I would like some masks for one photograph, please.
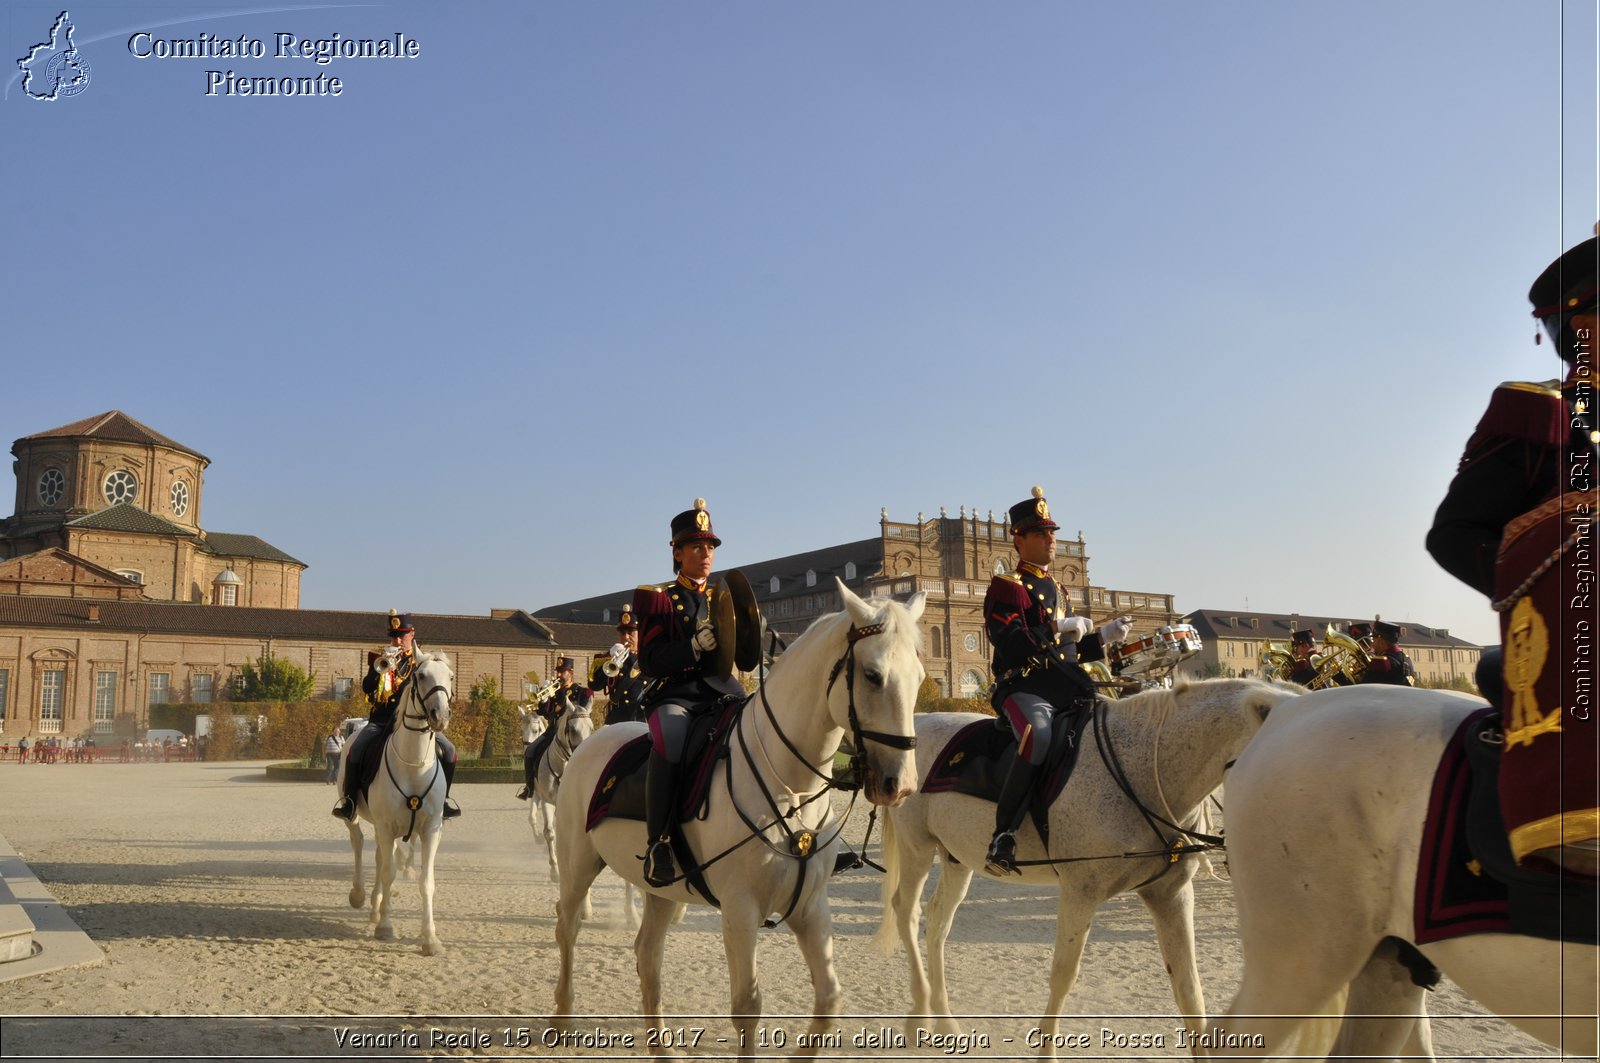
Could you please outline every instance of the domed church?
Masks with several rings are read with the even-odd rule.
[[[13,445],[16,498],[14,515],[0,522],[0,593],[176,602],[289,609],[299,608],[302,562],[253,535],[205,531],[200,525],[204,474],[209,458],[115,410],[18,439]]]

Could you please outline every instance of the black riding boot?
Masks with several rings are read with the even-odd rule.
[[[1010,769],[997,801],[995,833],[987,854],[985,870],[992,874],[1021,874],[1017,865],[1014,833],[1021,825],[1038,767],[1019,757]]]
[[[348,822],[354,822],[356,814],[355,803],[355,794],[361,774],[361,765],[353,760],[347,760],[343,782],[343,791],[338,801],[332,810],[332,815]]]
[[[553,728],[547,728],[546,732],[538,737],[525,749],[524,760],[525,783],[515,796],[520,800],[530,800],[533,796],[536,784],[538,764],[553,737]]]
[[[647,764],[646,779],[646,819],[648,844],[644,860],[644,877],[650,886],[663,887],[671,883],[676,877],[668,828],[676,787],[678,766],[652,750]]]
[[[442,819],[446,820],[459,817],[462,813],[459,807],[450,796],[450,792],[456,768],[456,755],[453,747],[441,736],[438,740],[438,751],[445,780],[446,794],[443,809]]]

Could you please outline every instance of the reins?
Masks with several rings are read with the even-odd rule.
[[[414,831],[418,813],[426,796],[436,784],[442,769],[436,754],[428,784],[420,794],[408,794],[395,775],[391,763],[391,755],[409,766],[420,767],[426,761],[427,757],[413,765],[396,751],[392,742],[384,741],[383,765],[391,783],[403,798],[410,815],[407,829],[401,840],[409,842]],[[413,733],[425,734],[433,728],[427,725],[434,715],[426,703],[434,694],[443,692],[448,699],[449,690],[441,684],[437,684],[425,694],[418,696],[408,682],[406,693],[423,710],[419,716],[413,716],[409,711],[409,705],[399,713],[399,723],[402,728]],[[409,724],[412,719],[421,720],[426,726],[413,727]]]
[[[1158,870],[1132,889],[1139,889],[1162,876],[1185,855],[1192,855],[1223,849],[1224,838],[1187,828],[1151,810],[1136,794],[1113,743],[1106,722],[1107,702],[1097,698],[1091,719],[1097,750],[1111,778],[1136,809],[1162,845],[1159,849],[1076,857],[1049,858],[1038,860],[1016,861],[1017,866],[1048,866],[1091,861],[1164,857],[1166,862]],[[1171,828],[1180,836],[1169,843],[1158,824]],[[1181,838],[1192,838],[1202,844],[1182,844]]]
[[[721,852],[680,873],[672,881],[680,881],[692,871],[701,872],[757,838],[773,853],[797,860],[800,866],[789,902],[781,917],[765,919],[762,926],[770,929],[789,918],[802,895],[812,854],[831,845],[841,834],[854,807],[856,792],[852,791],[850,805],[826,839],[818,841],[818,831],[793,829],[787,821],[838,786],[833,778],[811,763],[783,731],[766,693],[766,669],[764,662],[758,673],[757,695],[773,731],[794,759],[822,782],[816,791],[805,794],[786,813],[757,766],[745,729],[745,710],[751,704],[749,699],[738,709],[732,731],[736,733],[747,770],[760,791],[772,821],[763,826],[757,823],[739,806],[733,790],[733,771],[725,772],[729,803],[751,833]],[[852,767],[863,756],[859,751],[865,741],[875,741],[893,748],[910,750],[916,746],[916,737],[865,730],[860,724],[854,692],[856,642],[885,631],[888,625],[882,622],[862,627],[851,625],[846,635],[846,648],[831,669],[823,698],[828,697],[841,672],[846,676],[848,716],[853,743]],[[776,826],[789,846],[787,850],[768,838],[766,832]],[[868,837],[877,814],[875,809],[868,825]],[[775,633],[770,646],[778,645]],[[723,740],[731,743],[732,734]]]

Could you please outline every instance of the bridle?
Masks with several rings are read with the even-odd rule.
[[[764,826],[754,821],[738,804],[734,794],[732,770],[725,772],[729,802],[751,834],[692,869],[700,872],[757,838],[772,852],[801,862],[789,903],[782,916],[764,921],[763,928],[773,928],[792,914],[802,894],[812,854],[827,847],[842,833],[857,796],[852,791],[850,808],[825,840],[819,840],[811,830],[794,830],[787,821],[837,787],[832,776],[814,767],[785,734],[774,713],[766,694],[766,667],[759,672],[758,697],[772,730],[795,760],[819,779],[823,785],[785,812],[759,772],[745,732],[743,710],[750,701],[740,708],[734,728],[749,774],[759,788],[772,821]],[[859,627],[852,623],[846,635],[846,648],[831,669],[825,691],[826,699],[841,673],[845,675],[848,700],[848,719],[853,742],[852,766],[856,768],[863,755],[860,751],[865,741],[874,741],[897,749],[910,750],[916,747],[916,736],[865,730],[861,725],[855,701],[854,682],[856,669],[855,644],[861,640],[884,632],[888,625],[882,622]],[[775,826],[782,832],[786,848],[767,838],[766,831]],[[770,648],[777,650],[779,642],[774,632]]]
[[[445,685],[437,683],[425,693],[418,695],[409,680],[415,678],[415,670],[408,679],[404,693],[411,695],[403,704],[397,720],[402,728],[413,733],[426,733],[433,730],[432,724],[438,719],[438,712],[428,704],[435,694],[443,693],[448,703],[450,692]],[[406,832],[401,840],[409,842],[415,827],[417,815],[427,795],[436,784],[442,772],[442,768],[436,756],[427,787],[419,794],[409,794],[396,778],[390,760],[391,756],[410,765],[395,749],[393,742],[386,741],[384,745],[383,764],[391,783],[404,799],[407,808],[411,814]],[[412,702],[421,707],[422,712],[414,715],[410,710]],[[423,726],[413,727],[412,720],[420,722]]]

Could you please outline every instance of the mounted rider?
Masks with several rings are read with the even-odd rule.
[[[743,697],[745,691],[739,681],[714,669],[709,655],[719,647],[712,621],[713,598],[720,592],[709,583],[716,548],[720,546],[703,498],[696,498],[693,508],[675,515],[670,526],[674,581],[668,584],[640,586],[635,592],[632,609],[639,623],[639,658],[644,676],[650,681],[643,698],[652,743],[646,771],[646,819],[648,846],[644,859],[644,877],[651,886],[665,886],[676,878],[669,832],[678,774],[691,717],[715,708],[723,699]]]
[[[1564,252],[1539,275],[1528,292],[1534,315],[1565,364],[1565,377],[1539,382],[1508,382],[1497,387],[1467,446],[1427,537],[1427,548],[1441,567],[1487,596],[1500,616],[1503,647],[1484,652],[1478,671],[1479,690],[1502,712],[1504,737],[1499,786],[1502,812],[1514,856],[1523,865],[1553,867],[1586,878],[1600,877],[1600,810],[1597,806],[1596,720],[1591,683],[1596,619],[1592,539],[1597,508],[1596,474],[1600,461],[1600,425],[1595,418],[1596,334],[1600,324],[1600,243],[1591,237]]]
[[[590,711],[593,696],[589,689],[575,683],[575,660],[570,656],[558,657],[555,665],[556,677],[552,691],[537,705],[536,712],[548,722],[545,731],[526,747],[524,753],[524,767],[525,783],[515,796],[520,800],[528,800],[534,795],[539,763],[557,735],[559,723],[570,710],[585,713]]]
[[[1372,625],[1371,643],[1372,647],[1370,658],[1361,677],[1361,684],[1382,684],[1406,686],[1414,686],[1416,675],[1414,665],[1403,651],[1399,649],[1398,642],[1404,633],[1404,628],[1376,619]]]
[[[1318,676],[1318,670],[1312,659],[1314,654],[1315,642],[1314,631],[1306,629],[1292,632],[1290,648],[1292,663],[1288,677],[1289,681],[1308,687]]]
[[[331,814],[353,823],[357,796],[361,788],[367,756],[374,747],[381,749],[381,741],[393,728],[400,696],[409,682],[418,663],[413,616],[391,610],[386,621],[390,645],[380,653],[369,653],[369,669],[361,684],[370,706],[367,724],[358,730],[350,741],[346,760],[342,794]],[[448,795],[456,767],[457,753],[453,744],[443,733],[436,733],[435,738],[446,785],[443,819],[461,816],[461,810]]]
[[[592,692],[606,694],[609,700],[605,718],[607,724],[642,720],[644,716],[643,698],[646,682],[638,656],[638,626],[630,603],[623,606],[618,628],[619,642],[612,647],[608,655],[602,656],[595,664],[589,685]]]
[[[1125,640],[1132,617],[1117,617],[1096,631],[1088,617],[1075,615],[1069,600],[1048,572],[1055,555],[1055,524],[1042,488],[1035,485],[1031,497],[1011,507],[1009,515],[1019,561],[1016,570],[993,577],[983,607],[988,637],[994,648],[993,667],[996,685],[991,701],[997,713],[1009,723],[1019,743],[1018,755],[1009,771],[997,802],[995,833],[987,854],[986,870],[993,874],[1018,874],[1014,833],[1022,821],[1035,778],[1049,751],[1053,727],[1062,725],[1077,735],[1095,700],[1095,685],[1079,663],[1103,659],[1104,647]]]

